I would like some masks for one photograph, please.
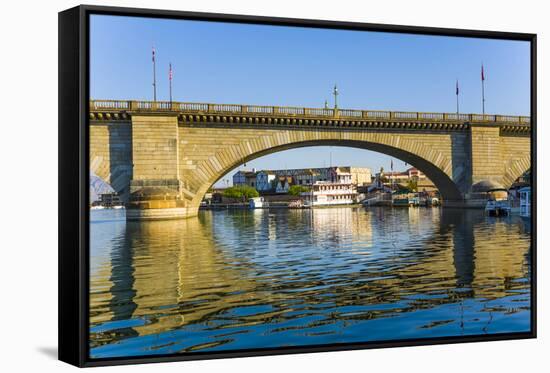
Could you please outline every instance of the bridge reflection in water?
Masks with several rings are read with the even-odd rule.
[[[121,211],[93,211],[91,228],[91,246],[90,343],[92,357],[105,357],[286,346],[524,331],[530,329],[529,232],[519,218],[487,219],[480,210],[424,209],[375,209],[332,208],[310,210],[202,211],[196,219],[127,223]]]

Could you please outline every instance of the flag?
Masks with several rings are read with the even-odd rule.
[[[459,84],[457,79],[456,84],[456,95],[459,95]]]
[[[155,49],[156,48],[152,47],[152,62],[155,62]]]
[[[172,66],[170,62],[169,67],[169,80],[172,81],[173,77],[173,75]]]
[[[391,159],[391,165],[390,166],[392,172],[393,170],[393,159]]]
[[[481,80],[484,81],[485,79],[484,71],[484,67],[482,63],[481,68]]]

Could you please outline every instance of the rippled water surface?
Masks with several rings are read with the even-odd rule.
[[[476,210],[361,208],[329,208],[304,210],[200,211],[199,217],[186,220],[136,223],[125,221],[123,210],[91,211],[90,347],[92,358],[108,357],[339,343],[530,331],[530,229],[519,217],[491,218]]]

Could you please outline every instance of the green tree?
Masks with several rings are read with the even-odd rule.
[[[229,198],[239,199],[246,198],[244,199],[252,198],[260,196],[258,192],[255,188],[249,186],[244,185],[242,186],[233,186],[225,189],[222,196]]]
[[[412,192],[417,192],[418,186],[418,184],[416,180],[409,180],[407,183],[407,188]]]
[[[300,193],[309,191],[309,188],[304,186],[298,185],[291,185],[288,192],[291,195],[296,196],[300,195]]]

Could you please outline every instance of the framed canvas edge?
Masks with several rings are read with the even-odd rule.
[[[59,13],[58,55],[59,59],[58,79],[59,85],[58,108],[59,117],[58,130],[58,183],[58,265],[58,322],[59,360],[81,367],[101,366],[259,356],[381,348],[496,341],[536,338],[537,320],[536,201],[537,197],[536,144],[537,110],[536,99],[536,34],[508,32],[363,23],[353,22],[274,17],[118,7],[81,5]],[[531,302],[531,330],[527,332],[380,341],[228,351],[97,359],[89,358],[89,314],[88,305],[89,273],[89,213],[88,209],[89,189],[88,123],[89,81],[89,16],[94,14],[196,20],[303,27],[312,27],[447,36],[516,40],[529,41],[531,48],[531,176],[532,181]]]

